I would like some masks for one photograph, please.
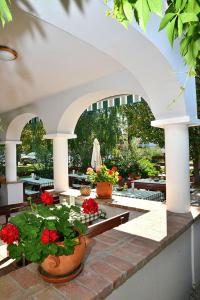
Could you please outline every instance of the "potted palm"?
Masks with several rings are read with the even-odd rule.
[[[83,213],[93,213],[98,211],[98,205],[94,199],[87,201],[87,210],[84,202],[82,208],[75,206],[65,205],[61,204],[57,205],[53,205],[53,198],[50,194],[45,192],[41,196],[42,204],[31,204],[31,209],[27,211],[23,211],[9,219],[9,223],[2,227],[0,231],[0,237],[2,241],[8,244],[7,249],[10,257],[16,259],[17,262],[23,258],[31,262],[39,263],[39,271],[44,280],[51,282],[65,282],[71,280],[81,272],[83,266],[82,261],[84,257],[88,241],[85,235],[87,227],[82,221]]]
[[[119,174],[117,171],[117,167],[114,166],[110,169],[109,169],[104,165],[103,165],[95,169],[91,168],[88,168],[87,171],[88,179],[91,183],[96,184],[96,191],[98,198],[111,198],[112,194],[112,190],[113,184],[117,184],[117,183],[119,179]]]

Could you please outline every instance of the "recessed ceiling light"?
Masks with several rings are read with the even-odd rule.
[[[0,61],[11,61],[16,59],[17,57],[17,52],[14,50],[8,47],[4,46],[1,46],[0,44]]]

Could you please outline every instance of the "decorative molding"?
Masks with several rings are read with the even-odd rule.
[[[185,116],[181,117],[171,118],[165,119],[155,120],[151,122],[151,126],[155,127],[164,128],[168,125],[182,125],[184,124],[190,126],[199,126],[200,124],[200,120],[198,119],[193,119],[189,116]]]

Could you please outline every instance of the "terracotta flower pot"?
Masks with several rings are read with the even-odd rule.
[[[39,270],[41,275],[44,280],[50,282],[54,283],[61,282],[65,282],[70,280],[76,277],[82,270],[81,264],[83,259],[85,255],[86,249],[89,242],[88,238],[84,236],[79,236],[80,244],[76,245],[74,249],[74,253],[70,255],[64,255],[60,256],[50,255],[41,263],[41,267],[40,267],[43,271]],[[59,242],[58,245],[63,246],[65,242]],[[74,270],[76,272],[73,274]]]
[[[98,198],[102,198],[106,199],[107,198],[111,198],[112,196],[112,183],[106,182],[97,182],[96,189],[96,191]]]

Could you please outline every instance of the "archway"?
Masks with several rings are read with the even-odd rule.
[[[167,181],[166,179],[167,193],[167,202],[169,210],[183,212],[188,211],[190,203],[189,182],[189,156],[188,133],[188,123],[190,122],[189,118],[177,118],[169,120],[169,123],[164,120],[165,137],[165,141],[167,146],[166,157],[166,173]],[[76,124],[78,119],[83,111],[93,102],[98,93],[93,94],[85,95],[73,101],[68,107],[64,113],[58,126],[60,132],[67,132],[73,133]],[[176,132],[176,136],[171,133],[174,131]],[[107,98],[108,97],[113,94],[106,94]],[[157,123],[156,119],[153,123]],[[173,200],[177,198],[177,202]],[[179,167],[175,168],[177,164]]]

